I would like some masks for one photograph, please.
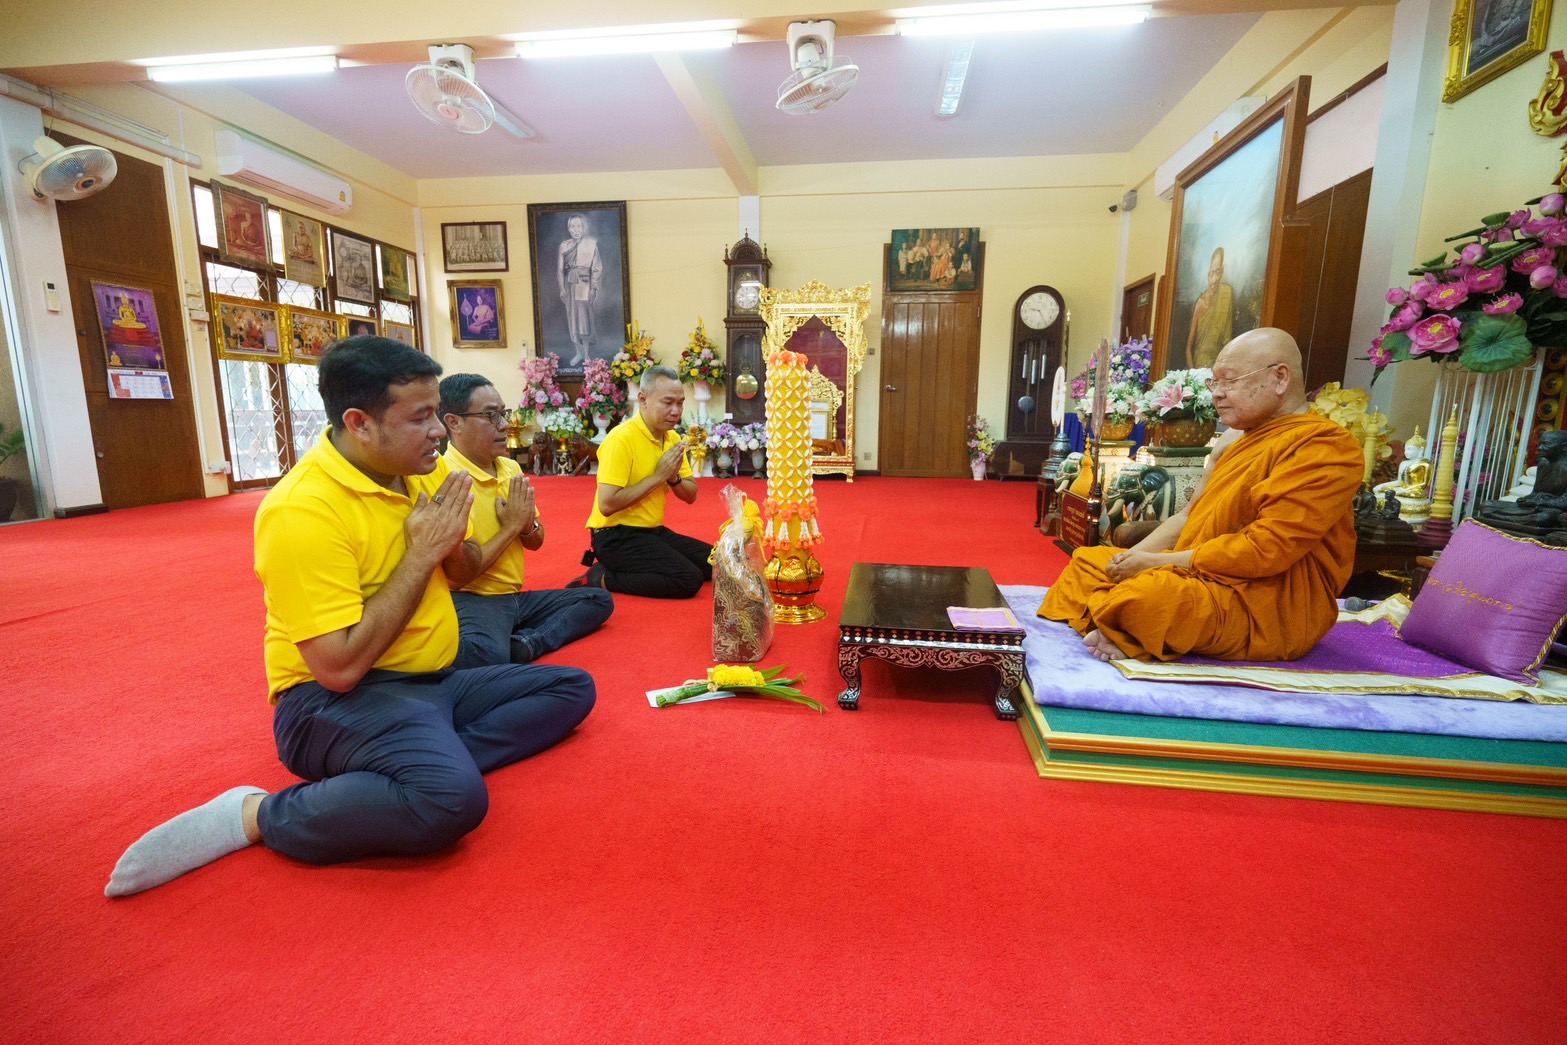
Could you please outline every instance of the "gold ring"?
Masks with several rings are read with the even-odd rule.
[[[436,494],[432,499],[433,503],[439,506],[443,504],[445,499],[444,494]]]

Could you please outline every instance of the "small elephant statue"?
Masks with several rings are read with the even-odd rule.
[[[554,454],[551,440],[547,433],[540,431],[533,435],[530,448],[530,466],[534,475],[538,476],[553,473],[554,461]]]

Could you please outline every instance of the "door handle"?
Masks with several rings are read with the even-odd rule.
[[[888,384],[884,386],[884,390],[890,392],[895,392],[898,390],[896,386]]]

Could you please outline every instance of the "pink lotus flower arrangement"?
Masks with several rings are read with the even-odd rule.
[[[567,404],[566,396],[559,387],[556,378],[560,362],[557,354],[551,353],[544,357],[531,357],[523,360],[519,365],[524,374],[525,385],[518,406],[513,413],[514,420],[521,425],[532,423],[539,411],[557,409]]]
[[[1433,359],[1454,359],[1464,368],[1478,372],[1498,372],[1529,362],[1539,345],[1567,345],[1567,201],[1561,193],[1551,193],[1518,210],[1485,216],[1480,227],[1450,238],[1447,242],[1462,242],[1456,258],[1449,262],[1445,253],[1411,271],[1417,278],[1410,287],[1389,289],[1390,319],[1372,343],[1368,358],[1379,372],[1391,363],[1424,356]]]

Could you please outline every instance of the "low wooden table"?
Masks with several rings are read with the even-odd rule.
[[[946,614],[949,606],[986,607],[1007,605],[987,570],[980,568],[940,567],[858,563],[853,565],[842,611],[838,644],[839,671],[848,688],[837,699],[843,710],[858,710],[861,691],[861,663],[867,655],[906,667],[932,667],[951,670],[980,666],[994,667],[1001,677],[994,701],[996,717],[1008,722],[1019,718],[1014,698],[1026,674],[1021,633],[956,630]]]

